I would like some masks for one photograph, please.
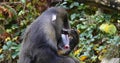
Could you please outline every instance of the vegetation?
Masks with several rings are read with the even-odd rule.
[[[65,8],[68,10],[71,27],[77,29],[79,33],[80,43],[79,43],[77,48],[69,55],[74,56],[79,59],[81,63],[100,63],[101,60],[105,57],[113,58],[120,57],[120,35],[120,13],[116,12],[103,12],[102,9],[98,8],[94,6],[87,5],[82,3],[77,2],[79,1],[67,0],[69,1],[65,1],[62,3],[57,5]],[[17,63],[18,56],[19,52],[20,44],[21,44],[22,36],[27,26],[38,16],[39,16],[42,11],[48,7],[46,7],[47,1],[45,0],[33,0],[35,1],[24,0],[18,1],[20,0],[8,0],[10,1],[2,2],[0,4],[0,63]]]

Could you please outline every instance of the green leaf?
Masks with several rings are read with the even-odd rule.
[[[22,3],[26,3],[26,0],[21,0]]]
[[[100,24],[100,27],[99,27],[102,32],[103,30],[103,32],[111,34],[111,35],[116,33],[117,31],[116,26],[114,24],[110,24],[106,23],[104,25],[104,22],[101,26]]]
[[[12,46],[12,42],[10,41],[9,40],[6,44],[8,47]]]
[[[17,47],[11,47],[11,49],[17,49]]]
[[[18,14],[18,16],[24,15],[25,13],[24,9],[23,11],[22,9]]]
[[[19,52],[16,52],[12,53],[12,58],[15,59],[19,54]]]
[[[12,29],[6,29],[6,32],[11,33],[12,31]]]
[[[94,61],[98,58],[96,57],[98,56],[94,55],[90,58]]]
[[[74,2],[73,5],[75,6],[79,6],[79,2]]]
[[[14,29],[18,28],[18,25],[17,24],[13,24],[11,28],[14,30]]]
[[[4,50],[8,50],[9,48],[9,47],[5,45],[1,48]]]
[[[4,58],[4,55],[2,53],[0,56],[0,59]]]
[[[105,48],[105,46],[101,46],[96,50],[100,50],[99,51]]]
[[[81,29],[86,29],[88,27],[86,26],[80,26]]]
[[[76,14],[74,13],[70,16],[71,20],[74,20],[76,16]]]
[[[86,53],[85,51],[83,55],[88,56],[89,56],[89,52],[87,51]]]
[[[79,3],[77,2],[75,2],[71,4],[70,7],[71,8],[73,8],[75,6],[79,6]]]

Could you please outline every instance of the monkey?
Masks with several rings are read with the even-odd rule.
[[[71,29],[69,36],[69,41],[70,39],[69,46],[70,47],[65,47],[64,42],[60,42],[58,46],[59,50],[58,49],[58,54],[68,56],[73,49],[75,49],[79,42],[79,35],[76,29]],[[68,32],[63,32],[65,34]],[[64,41],[65,41],[65,40],[64,39]],[[66,40],[66,42],[67,42],[67,41]]]
[[[59,55],[57,51],[58,51],[58,45],[61,40],[61,36],[63,40],[63,36],[64,37],[68,38],[68,34],[61,33],[63,32],[61,31],[66,31],[66,29],[69,34],[70,27],[68,19],[67,11],[65,9],[57,7],[52,7],[50,8],[45,11],[39,16],[38,17],[37,19],[30,24],[26,30],[24,35],[23,38],[22,44],[20,49],[20,53],[18,63],[79,63],[77,62],[73,59],[67,56]],[[66,40],[61,42],[63,42],[67,41],[68,42],[70,41],[65,39]]]

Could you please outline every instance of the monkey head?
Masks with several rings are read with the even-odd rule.
[[[50,12],[49,13],[52,11],[54,13],[50,14],[52,16],[51,19],[52,22],[51,22],[55,30],[56,34],[57,43],[58,53],[58,55],[60,51],[60,54],[64,55],[68,55],[75,47],[78,43],[79,42],[79,38],[77,30],[73,29],[71,29],[68,19],[68,16],[66,11],[64,10],[66,9],[60,8],[55,9],[57,8],[53,8],[49,9]]]
[[[56,8],[58,9],[54,8],[51,8],[50,11],[54,12],[50,15],[52,15],[51,20],[53,22],[51,22],[54,28],[55,28],[57,38],[59,36],[60,37],[62,33],[62,32],[67,31],[71,30],[70,29],[70,25],[68,20],[68,16],[66,10],[62,8]]]
[[[53,13],[49,15],[51,15],[51,22],[55,30],[56,34],[57,43],[58,47],[57,45],[58,51],[59,51],[63,52],[60,54],[65,54],[66,55],[70,53],[78,43],[79,41],[78,34],[76,30],[72,29],[71,29],[68,19],[67,12],[64,10],[66,9],[60,8],[55,9],[57,8],[52,8],[48,10],[50,11],[49,14],[52,10]]]
[[[55,30],[55,33],[57,33],[55,34],[56,35],[56,38],[59,45],[59,42],[61,42],[62,41],[64,43],[64,46],[62,46],[66,48],[69,49],[69,43],[71,43],[69,42],[69,37],[68,36],[69,36],[70,30],[71,28],[70,28],[70,25],[68,20],[68,15],[67,15],[67,12],[65,11],[65,9],[62,8],[57,8],[57,9],[56,8],[51,8],[47,11],[48,12],[50,13],[51,12],[52,14],[50,14],[51,15],[51,22]],[[50,12],[49,11],[50,11]]]

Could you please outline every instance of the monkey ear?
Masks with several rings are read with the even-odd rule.
[[[53,14],[52,17],[52,21],[55,21],[57,18],[56,14]]]

